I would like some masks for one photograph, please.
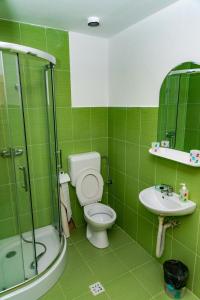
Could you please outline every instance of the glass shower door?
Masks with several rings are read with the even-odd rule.
[[[35,242],[32,210],[31,193],[31,185],[29,173],[28,155],[25,128],[25,117],[26,111],[23,106],[24,105],[21,93],[19,62],[17,54],[0,52],[0,57],[0,173],[0,240],[0,292],[21,283],[35,275],[37,271],[37,265],[35,257]]]

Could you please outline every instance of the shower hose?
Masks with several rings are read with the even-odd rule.
[[[47,248],[45,244],[41,242],[35,241],[35,244],[38,245],[42,246],[44,250],[39,254],[36,256],[36,260],[37,261],[33,260],[30,265],[31,270],[32,269],[35,269],[36,267],[36,262],[39,263],[38,262],[43,256],[46,253],[47,249]],[[22,234],[22,240],[26,243],[32,244],[33,242],[30,240],[25,239]]]

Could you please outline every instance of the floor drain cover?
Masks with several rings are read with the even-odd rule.
[[[10,258],[16,255],[16,251],[10,251],[6,254],[6,258]]]
[[[96,296],[104,292],[105,290],[101,283],[99,282],[97,282],[89,286],[89,288],[91,292],[94,296]]]

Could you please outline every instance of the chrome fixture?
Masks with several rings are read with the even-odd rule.
[[[156,185],[155,188],[156,190],[161,192],[162,193],[167,195],[168,196],[173,196],[173,187],[169,185],[165,184],[159,184],[161,185]]]
[[[11,157],[11,155],[15,156],[19,156],[23,154],[23,150],[21,149],[13,149],[9,148],[11,149],[4,149],[0,151],[0,156],[3,158],[7,158]]]

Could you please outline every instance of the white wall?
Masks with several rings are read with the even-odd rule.
[[[107,106],[108,104],[108,39],[100,38],[78,33],[71,32],[69,33],[70,55],[71,81],[72,107],[90,107]]]
[[[162,82],[166,74],[175,66],[185,61],[195,61],[200,63],[200,0],[181,0],[176,3],[129,28],[112,38],[109,44],[109,55],[110,73],[109,71],[110,106],[158,106],[159,100],[159,90]]]

